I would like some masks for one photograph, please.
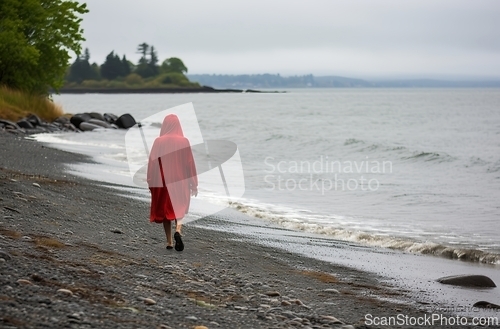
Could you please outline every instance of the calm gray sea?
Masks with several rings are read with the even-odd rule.
[[[321,234],[370,246],[381,247],[500,265],[500,89],[299,89],[276,94],[261,94],[69,95],[53,96],[69,112],[109,112],[117,114],[130,113],[139,121],[157,112],[185,103],[193,102],[204,139],[228,140],[237,143],[244,171],[246,191],[243,198],[230,205],[239,211],[294,230]],[[95,155],[103,161],[102,173],[89,173],[94,179],[109,180],[109,173],[124,177],[119,183],[134,186],[127,171],[123,131],[111,130],[85,133],[39,136],[39,140],[63,144],[74,151]],[[209,187],[199,186],[204,195],[210,195]]]

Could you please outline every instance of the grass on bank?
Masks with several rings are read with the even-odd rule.
[[[0,118],[3,119],[13,121],[17,121],[31,114],[35,114],[44,120],[51,122],[58,117],[63,115],[63,109],[58,105],[54,104],[51,100],[44,96],[33,95],[23,92],[11,89],[4,86],[0,86]]]

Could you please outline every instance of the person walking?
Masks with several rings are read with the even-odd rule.
[[[185,138],[178,117],[173,114],[169,114],[164,119],[159,136],[155,140],[149,157],[147,175],[147,180],[151,195],[150,222],[162,223],[165,231],[167,242],[167,249],[173,249],[172,232],[172,222],[175,222],[175,250],[180,251],[184,250],[181,231],[183,219],[189,210],[191,196],[198,196],[198,182],[196,168],[189,140]]]

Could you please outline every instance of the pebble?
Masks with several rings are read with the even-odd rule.
[[[335,324],[344,324],[343,322],[332,316],[321,316],[322,319],[332,323]]]
[[[71,314],[67,316],[68,318],[73,319],[80,320],[81,316],[81,313],[75,313]]]
[[[74,293],[70,290],[66,289],[59,289],[58,288],[57,293],[69,296],[72,296],[73,294]]]
[[[158,326],[158,329],[173,329],[171,327],[164,324],[162,324]]]
[[[215,326],[220,326],[220,324],[214,321],[212,321],[209,323]]]
[[[113,229],[112,228],[111,232],[117,234],[124,234],[124,232],[117,228]]]
[[[292,304],[290,302],[283,300],[281,303],[282,306],[289,306]]]
[[[199,319],[197,317],[190,315],[192,316],[187,316],[186,319],[189,320],[196,321]]]
[[[271,297],[275,297],[280,296],[280,293],[278,291],[269,291],[264,294]]]
[[[328,288],[330,289],[325,289],[324,292],[329,293],[337,294],[341,293],[337,290],[332,288]]]
[[[195,326],[194,329],[209,329],[205,326]]]
[[[156,303],[156,301],[150,298],[144,298],[143,301],[146,305],[155,305]]]
[[[2,251],[0,251],[0,257],[6,260],[11,260],[11,256],[7,253]]]
[[[36,187],[41,188],[40,184],[36,183],[31,184]]]
[[[17,283],[21,284],[22,285],[32,285],[32,282],[28,280],[24,279],[20,279],[16,281],[18,282]]]

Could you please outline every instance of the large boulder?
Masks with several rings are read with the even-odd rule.
[[[92,123],[86,122],[82,122],[79,127],[80,130],[85,131],[91,131],[99,128],[103,128],[100,126]]]
[[[118,127],[123,129],[127,129],[134,126],[136,123],[135,119],[129,114],[124,114],[117,119],[115,123]]]
[[[73,115],[70,120],[71,123],[76,127],[80,129],[80,124],[83,122],[88,122],[88,121],[93,118],[88,114],[86,113],[80,113]]]
[[[101,121],[105,121],[104,116],[101,114],[97,112],[91,112],[89,113],[88,113],[92,119],[96,119]]]
[[[439,278],[437,281],[443,284],[455,285],[457,286],[468,287],[491,288],[496,287],[495,283],[488,277],[483,275],[458,275],[456,276],[450,276]]]
[[[109,113],[104,113],[104,115],[103,116],[105,121],[111,124],[114,124],[118,118],[116,115]]]
[[[472,306],[480,308],[495,309],[500,309],[500,305],[495,304],[485,301],[481,301],[477,302]]]
[[[3,124],[5,129],[12,130],[21,130],[21,128],[17,123],[7,120],[0,119],[0,123],[2,123]]]
[[[28,121],[34,126],[38,126],[44,123],[44,121],[37,116],[38,115],[32,114],[25,119]]]
[[[34,127],[34,125],[29,121],[24,119],[17,121],[17,125],[22,128],[29,129],[33,129]]]
[[[104,128],[112,128],[112,126],[108,123],[104,121],[96,119],[92,119],[87,122],[90,123],[100,126]]]
[[[62,125],[64,125],[70,123],[70,119],[68,117],[64,116],[61,116],[57,118],[53,121]]]

